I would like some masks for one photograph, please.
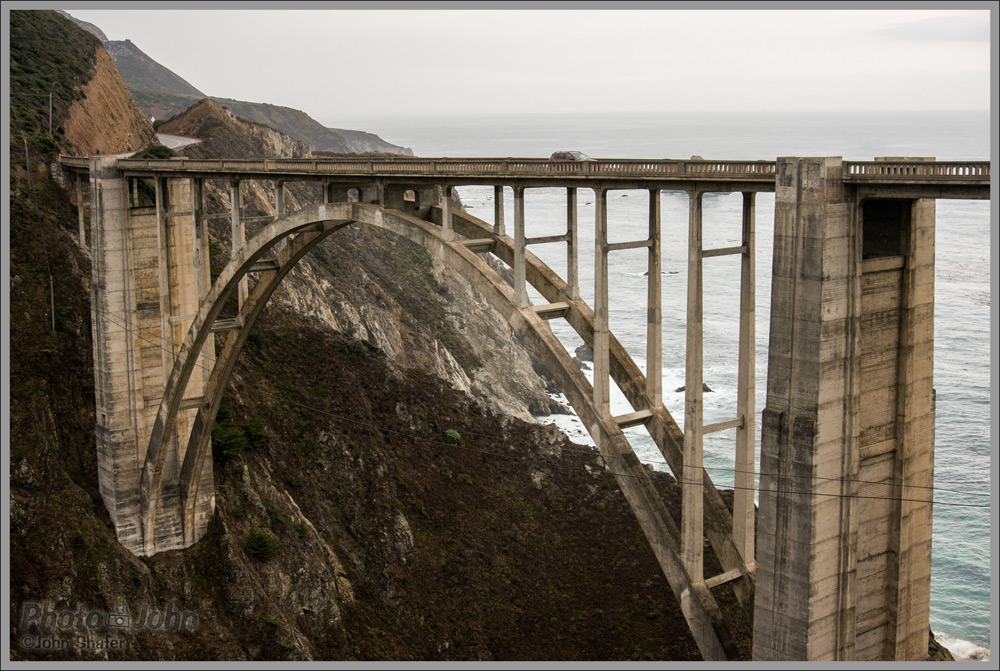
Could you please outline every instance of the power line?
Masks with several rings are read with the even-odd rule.
[[[388,433],[423,442],[446,447],[469,450],[493,456],[503,457],[505,455],[413,435],[381,426],[357,420],[298,402],[270,391],[258,388],[257,391],[277,400],[343,421],[375,430],[380,433]],[[968,504],[919,499],[854,494],[824,493],[806,491],[784,490],[778,489],[777,493],[860,499],[867,499],[903,502],[930,503],[934,505],[980,508],[989,508],[990,504]],[[102,311],[98,308],[98,312],[102,312],[107,316],[122,320],[116,324],[124,327],[127,333],[167,352],[172,352],[172,350],[135,332],[122,317],[106,310]],[[832,478],[819,478],[825,480],[847,482],[866,482],[877,485],[908,487],[894,484]],[[599,451],[562,448],[571,451],[603,458]],[[471,432],[467,432],[470,435],[497,440],[505,440],[505,437]],[[605,472],[618,477],[639,477],[628,473],[618,473],[610,470],[605,462]],[[687,481],[675,476],[675,481],[679,484],[703,485],[702,481]],[[738,487],[734,483],[733,490],[759,491],[756,487]],[[783,474],[752,472],[756,475],[783,477]],[[195,361],[194,365],[211,373],[212,369]],[[640,463],[660,463],[670,466],[665,462],[645,461]],[[934,491],[935,487],[925,487]],[[970,495],[974,493],[956,492]],[[312,394],[305,395],[320,398]]]
[[[913,490],[917,489],[953,493],[968,496],[972,495],[985,496],[978,493],[935,486],[917,485],[901,485],[896,483],[880,481],[873,481],[857,478],[841,478],[807,475],[800,475],[723,467],[701,466],[702,470],[749,474],[760,477],[792,478],[812,481],[816,480],[840,482],[850,484],[899,487],[905,487]],[[663,465],[673,470],[668,461],[647,458],[641,462],[652,465]],[[498,438],[496,436],[469,431],[466,435],[472,435],[492,440]],[[168,347],[146,340],[151,344],[169,352]],[[317,400],[323,400],[322,397],[306,392],[302,393]],[[211,370],[197,363],[195,365],[206,370]],[[116,315],[118,319],[125,321],[123,316]],[[562,448],[572,450],[581,450],[581,448]],[[589,453],[589,449],[582,447],[582,451]],[[344,417],[348,421],[354,421]]]

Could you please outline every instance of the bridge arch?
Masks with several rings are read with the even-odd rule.
[[[223,306],[243,278],[250,272],[262,272],[259,279],[247,296],[233,330],[218,353],[182,456],[180,475],[181,524],[186,544],[193,543],[214,509],[209,450],[211,428],[239,354],[253,325],[281,281],[302,257],[333,232],[354,223],[364,223],[387,230],[422,246],[472,284],[491,306],[496,309],[546,367],[589,430],[642,527],[706,658],[732,658],[735,652],[726,623],[708,587],[692,580],[680,558],[680,533],[614,417],[600,412],[593,401],[593,388],[545,321],[532,307],[518,308],[514,289],[477,253],[459,241],[447,241],[436,224],[397,211],[357,202],[320,204],[300,210],[263,228],[229,262],[202,303],[175,360],[150,438],[140,480],[141,531],[147,552],[155,551],[163,472],[187,384]],[[662,404],[655,408],[646,394],[645,376],[612,334],[610,352],[611,374],[634,407],[650,408],[647,428],[675,473],[681,472],[683,435]],[[706,531],[725,570],[736,571],[735,589],[741,602],[747,604],[752,591],[752,577],[731,539],[732,519],[713,484],[705,474]],[[564,316],[590,347],[594,345],[594,312],[581,299],[568,297],[566,282],[529,252],[526,259],[526,279],[550,301],[569,304]],[[451,212],[456,232],[472,240],[493,239],[490,251],[509,263],[513,260],[513,239],[493,235],[490,225],[455,210]],[[262,271],[261,260],[274,250],[273,261]],[[440,207],[432,212],[432,218],[441,218]]]

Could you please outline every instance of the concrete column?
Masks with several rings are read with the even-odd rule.
[[[779,158],[777,164],[767,401],[763,414],[753,654],[754,660],[857,660],[856,648],[869,646],[868,638],[880,636],[878,628],[858,629],[860,579],[855,580],[853,558],[860,556],[858,534],[851,521],[854,515],[865,516],[864,507],[880,508],[886,501],[854,498],[858,479],[858,420],[862,398],[855,395],[854,377],[860,374],[859,319],[861,314],[860,267],[852,196],[843,183],[843,161],[839,158]],[[877,596],[864,609],[881,611],[885,598]],[[876,565],[884,555],[873,548],[869,554]],[[886,494],[882,489],[869,492],[877,498]]]
[[[607,189],[595,187],[595,235],[594,344],[593,350],[594,366],[594,404],[597,412],[604,416],[610,416],[610,375],[609,354],[610,338],[608,300],[608,241],[607,218]],[[591,431],[591,435],[598,435],[596,431]]]
[[[567,294],[570,299],[579,299],[579,283],[578,260],[579,255],[578,240],[578,205],[577,190],[574,186],[567,189]]]
[[[322,204],[329,204],[332,200],[330,191],[331,189],[331,183],[325,180],[322,184]]]
[[[689,193],[689,240],[688,251],[685,413],[682,482],[682,553],[685,565],[694,583],[704,580],[703,563],[703,381],[702,228],[702,192],[692,189]]]
[[[504,216],[504,194],[502,185],[498,185],[494,187],[494,235],[501,237],[506,235]]]
[[[87,249],[85,223],[85,215],[82,184],[82,178],[78,174],[74,178],[76,189],[77,204],[78,208],[79,228],[79,244],[82,249]]]
[[[647,349],[646,353],[647,365],[646,375],[647,379],[647,393],[654,407],[662,405],[662,332],[661,267],[661,212],[660,189],[649,189],[649,232],[647,304]]]
[[[452,219],[452,197],[453,187],[449,186],[441,186],[439,189],[439,199],[442,212],[442,234],[446,241],[454,239],[454,233]]]
[[[516,305],[520,308],[526,308],[529,304],[526,288],[526,277],[525,258],[526,242],[524,212],[524,187],[514,186],[514,195],[515,235],[513,274],[514,278],[514,289]]]
[[[131,178],[132,194],[132,207],[139,207],[138,178]]]
[[[276,180],[274,184],[275,217],[277,219],[283,218],[286,214],[285,194],[284,181],[282,180]]]
[[[235,258],[245,244],[246,240],[245,233],[245,227],[241,219],[240,181],[235,180],[230,183],[231,217],[231,258]],[[238,303],[240,310],[248,297],[248,280],[245,275],[238,283]]]
[[[175,341],[169,318],[174,314],[172,310],[173,296],[172,270],[173,252],[171,241],[171,220],[165,216],[169,208],[166,179],[155,176],[154,181],[158,245],[159,253],[158,259],[161,332],[163,341],[164,370],[169,370],[172,365],[175,347]]]
[[[136,395],[133,391],[137,377],[134,341],[136,312],[129,261],[129,197],[127,180],[119,173],[114,157],[99,157],[90,159],[92,276],[91,297],[95,391],[95,434],[100,492],[121,543],[132,552],[140,552],[143,548],[139,524],[139,476],[143,457],[137,449],[137,415],[142,407],[136,407]]]
[[[897,465],[895,473],[899,483],[898,532],[894,534],[890,556],[896,556],[896,585],[889,584],[889,591],[894,594],[893,627],[887,634],[892,640],[895,660],[921,660],[927,649],[926,632],[929,627],[929,599],[931,566],[932,494],[934,466],[933,350],[934,318],[935,200],[914,200],[910,210],[910,226],[904,237],[904,262],[901,278],[899,349],[897,391],[896,445]]]
[[[743,199],[741,279],[737,407],[737,414],[743,420],[736,432],[733,519],[733,533],[734,541],[745,563],[754,561],[755,477],[755,308],[755,192],[743,192]]]

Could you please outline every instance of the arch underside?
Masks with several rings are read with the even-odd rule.
[[[170,450],[179,450],[180,480],[170,485],[180,490],[182,528],[185,545],[192,544],[214,510],[210,441],[213,422],[244,342],[271,295],[291,268],[310,250],[335,231],[353,223],[364,223],[390,231],[420,245],[462,275],[504,318],[549,371],[588,430],[636,516],[685,615],[704,659],[733,659],[737,653],[718,604],[704,582],[693,583],[680,557],[681,534],[615,419],[596,410],[591,385],[546,323],[531,307],[517,308],[513,288],[480,256],[462,244],[462,239],[493,239],[491,252],[510,266],[514,261],[514,239],[493,234],[491,226],[461,211],[451,212],[457,240],[447,241],[434,223],[373,205],[354,202],[311,206],[268,225],[243,247],[222,272],[202,304],[175,361],[151,435],[141,478],[141,532],[146,555],[155,553],[163,514],[160,498],[167,486],[162,475]],[[203,402],[198,408],[189,437],[181,437],[182,446],[165,438],[174,435],[185,389],[225,301],[256,262],[269,258],[277,263],[261,272],[213,364]],[[609,353],[611,376],[635,410],[651,410],[646,428],[674,474],[682,473],[683,434],[662,403],[654,406],[646,392],[646,377],[612,334]],[[704,530],[725,572],[735,572],[734,590],[745,611],[752,605],[753,584],[752,569],[744,563],[732,539],[732,517],[706,471],[704,475]],[[566,282],[530,252],[526,252],[526,279],[548,302],[570,304],[564,317],[588,346],[594,347],[594,312],[583,300],[568,298]],[[440,222],[439,207],[430,214]]]

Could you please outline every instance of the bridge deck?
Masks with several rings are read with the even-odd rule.
[[[728,191],[775,191],[775,161],[644,159],[606,159],[584,162],[554,162],[543,159],[521,158],[430,158],[401,157],[389,159],[343,158],[309,159],[213,160],[199,159],[118,159],[117,168],[129,176],[182,173],[207,178],[310,180],[320,179],[335,182],[380,181],[399,184],[508,184],[516,182],[523,186],[580,186],[599,182],[604,188],[648,188],[659,184],[664,188],[691,188]],[[845,183],[876,187],[906,185],[915,193],[926,186],[928,198],[989,198],[990,161],[942,161],[888,160],[883,161],[844,161]],[[89,169],[89,158],[61,157],[62,166],[72,169]]]

